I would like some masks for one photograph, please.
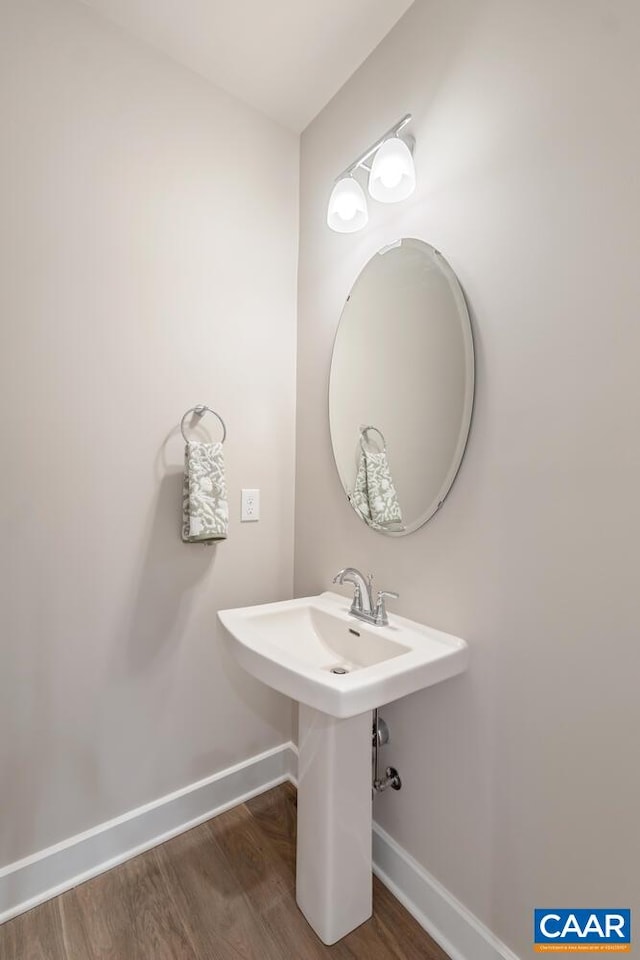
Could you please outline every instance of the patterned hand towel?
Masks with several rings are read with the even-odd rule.
[[[221,442],[207,443],[196,441],[188,441],[185,448],[185,469],[183,487],[183,508],[182,539],[186,542],[210,542],[227,538],[228,516],[228,507],[223,455]]]
[[[357,511],[370,526],[377,529],[400,531],[404,529],[401,510],[391,474],[386,451],[376,452],[362,450],[360,457],[355,484],[351,500]]]

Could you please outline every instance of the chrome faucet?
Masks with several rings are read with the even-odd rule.
[[[392,591],[378,591],[375,606],[373,600],[373,576],[371,575],[365,580],[364,576],[356,569],[352,567],[345,567],[332,579],[335,584],[352,583],[354,587],[354,595],[350,610],[350,614],[363,621],[378,626],[388,626],[388,619],[385,602],[386,597],[399,599],[399,594]]]

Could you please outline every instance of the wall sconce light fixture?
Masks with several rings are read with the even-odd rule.
[[[339,179],[334,185],[329,202],[327,220],[329,227],[335,231],[345,233],[354,232],[365,226],[368,220],[368,213],[366,197],[360,183],[348,174]]]
[[[368,190],[371,197],[383,203],[399,202],[412,194],[417,183],[412,153],[414,138],[407,136],[400,138],[399,134],[413,118],[408,113],[391,128],[340,174],[335,183],[328,203],[327,223],[332,230],[344,233],[355,232],[365,226],[368,220],[367,201],[362,187],[353,175],[361,168],[369,173]]]

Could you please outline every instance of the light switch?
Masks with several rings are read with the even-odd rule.
[[[260,489],[242,489],[241,494],[241,522],[259,521],[260,517]]]

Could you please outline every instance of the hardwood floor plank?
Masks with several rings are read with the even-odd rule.
[[[256,950],[262,939],[260,927],[246,901],[244,892],[210,832],[201,826],[169,841],[157,850],[159,862],[174,903],[179,912],[198,956],[210,960],[253,960],[259,956]]]
[[[0,927],[0,960],[328,960],[450,960],[378,879],[374,879],[374,916],[331,948],[321,944],[295,903],[296,792],[286,783],[231,810]]]
[[[198,960],[180,916],[173,903],[172,891],[167,885],[159,865],[156,850],[151,850],[63,895],[62,909],[65,922],[67,960],[171,960]],[[90,951],[87,959],[87,944]]]
[[[180,908],[198,928],[191,936],[204,957],[210,956],[248,960],[280,960],[293,956],[300,960],[315,960],[325,956],[324,949],[299,913],[291,894],[291,877],[275,876],[266,841],[262,838],[246,808],[238,807],[192,832],[193,847],[179,868],[175,870],[175,850],[167,857],[166,874]],[[177,884],[182,887],[182,897],[176,896]],[[286,873],[288,868],[282,863],[279,868]]]
[[[67,960],[81,960],[94,960],[94,954],[90,939],[84,927],[81,914],[76,908],[76,898],[71,895],[74,891],[70,891],[57,898],[62,920],[63,934]]]
[[[245,805],[263,832],[271,842],[271,846],[276,848],[281,858],[288,864],[295,877],[297,808],[297,793],[292,784],[286,783],[275,789],[259,795],[248,801]]]
[[[377,914],[382,928],[381,935],[385,936],[394,935],[402,947],[402,954],[403,960],[451,960],[440,946],[434,941],[385,886],[378,879],[374,877],[374,910]]]
[[[272,907],[276,900],[289,900],[296,881],[287,865],[279,856],[275,857],[269,839],[244,804],[226,812],[223,816],[209,821],[205,826],[218,845],[242,889],[249,898],[253,908],[259,913]]]
[[[0,926],[0,960],[66,960],[61,916],[59,912],[57,900],[51,900],[16,918]]]
[[[272,845],[270,839],[251,813],[246,804],[235,808],[220,817],[208,822],[207,826],[218,843],[247,899],[250,908],[259,921],[265,955],[280,959],[294,955],[297,960],[322,960],[328,956],[327,949],[315,935],[299,910],[295,901],[295,873]],[[341,943],[330,949],[333,960],[350,960],[351,956]]]

